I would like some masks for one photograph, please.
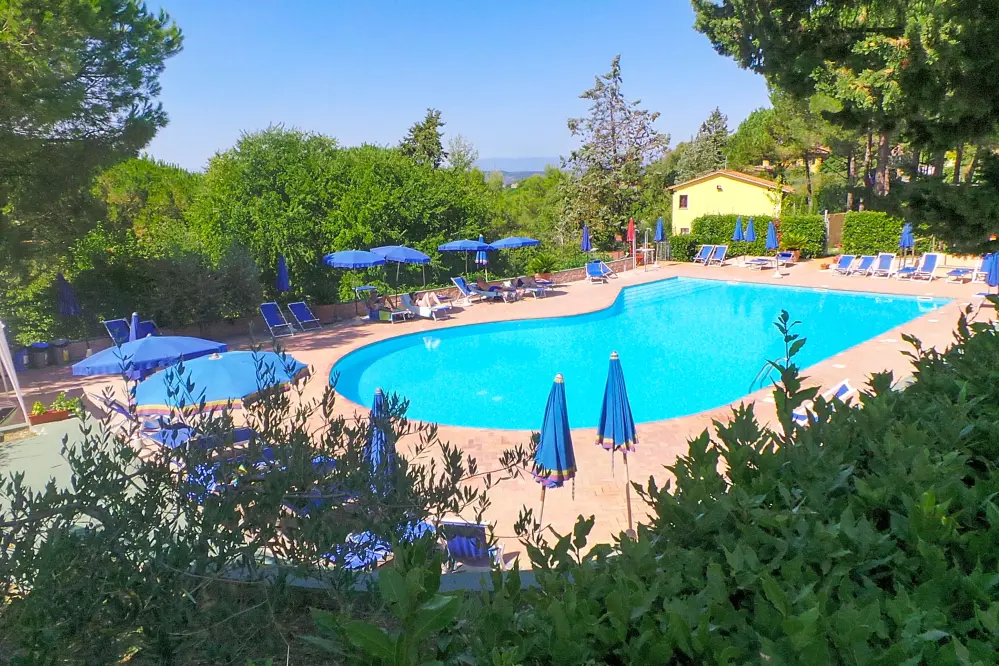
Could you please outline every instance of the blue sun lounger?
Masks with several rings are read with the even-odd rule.
[[[156,323],[152,320],[140,321],[136,334],[136,338],[139,339],[152,336],[157,336],[161,335]]]
[[[115,344],[119,346],[124,343],[128,342],[130,334],[130,324],[124,319],[105,320],[103,323],[109,335]]]
[[[321,330],[322,328],[320,321],[304,301],[288,303],[288,309],[300,330],[304,331],[311,330]]]
[[[711,257],[715,247],[714,245],[702,245],[693,259],[693,263],[702,263],[706,265]]]
[[[716,245],[714,248],[706,264],[709,266],[713,264],[720,266],[724,265],[728,247],[727,245]]]
[[[984,268],[985,258],[981,257],[976,267],[972,268],[954,268],[946,273],[947,282],[963,282],[966,280],[970,282],[984,282],[986,274]]]
[[[274,338],[294,335],[294,329],[285,317],[279,306],[276,302],[268,302],[260,305],[259,309],[273,339]]]
[[[608,282],[608,278],[612,276],[616,276],[616,273],[604,262],[597,260],[586,263],[586,277],[588,282],[598,282],[596,281]]]
[[[851,271],[851,266],[855,259],[855,255],[841,255],[837,262],[832,268],[833,272],[840,275],[849,275]]]
[[[908,266],[901,269],[896,273],[896,279],[925,279],[930,282],[935,276],[935,271],[939,256],[937,253],[927,253],[922,256],[918,266]]]
[[[487,525],[454,521],[442,521],[440,525],[442,531],[446,537],[446,547],[449,558],[463,565],[481,567],[490,567],[494,564],[502,569],[504,564],[503,559],[503,549],[501,545],[490,546],[487,534]]]
[[[836,404],[848,404],[853,397],[859,392],[851,386],[849,380],[844,380],[835,386],[822,394],[821,398],[834,409]],[[812,409],[814,403],[808,402],[793,411],[792,418],[795,423],[803,427],[807,427],[812,422],[819,419]]]
[[[874,265],[871,269],[869,275],[875,278],[890,278],[892,266],[896,255],[892,253],[880,253],[877,257]]]
[[[777,266],[787,266],[793,263],[794,255],[792,252],[783,251],[776,254],[775,259]]]
[[[477,300],[489,299],[492,300],[505,300],[502,292],[496,291],[484,291],[473,285],[469,285],[462,275],[457,277],[451,277],[452,281],[458,289],[462,296],[460,300],[469,305],[473,302],[473,297]]]
[[[868,276],[872,270],[876,257],[872,255],[862,255],[856,265],[850,269],[849,274],[854,275]]]

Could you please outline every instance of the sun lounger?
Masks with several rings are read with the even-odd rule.
[[[274,338],[294,335],[294,327],[288,322],[279,306],[276,302],[268,302],[260,305],[259,309],[273,339]]]
[[[868,276],[872,270],[876,257],[872,255],[862,255],[859,259],[855,266],[851,267],[849,274],[852,275]]]
[[[892,253],[879,253],[869,273],[870,277],[881,278],[890,278],[892,271],[892,266],[896,255]]]
[[[793,252],[778,252],[775,257],[776,262],[778,267],[783,266],[787,266],[793,264],[794,256]]]
[[[320,321],[304,301],[288,303],[288,309],[300,330],[304,331],[311,330],[321,330],[322,328]]]
[[[483,567],[490,567],[495,564],[502,570],[504,566],[502,545],[490,546],[487,534],[487,525],[452,521],[443,521],[440,526],[446,537],[446,547],[449,558],[464,566]]]
[[[416,316],[436,320],[449,317],[448,312],[451,308],[450,305],[440,305],[428,307],[416,305],[413,301],[411,295],[407,293],[401,296],[401,305]]]
[[[541,287],[550,290],[557,285],[554,281],[546,279],[540,276],[540,274],[534,274],[534,282]]]
[[[853,264],[855,257],[854,255],[841,255],[837,262],[832,268],[833,272],[840,275],[849,275],[851,271],[851,265]]]
[[[693,263],[700,263],[707,264],[714,250],[715,245],[702,245],[693,259]]]
[[[984,270],[985,257],[982,257],[974,268],[954,268],[946,273],[946,281],[955,283],[966,282],[984,282],[986,274]]]
[[[859,392],[851,386],[849,380],[843,380],[838,384],[825,392],[821,396],[822,400],[834,409],[837,403],[844,404],[848,404]],[[809,401],[793,411],[793,419],[795,423],[804,427],[818,418],[813,409],[814,403]]]
[[[124,319],[105,320],[103,323],[110,337],[117,346],[128,342],[130,334],[130,324]]]
[[[761,270],[774,266],[774,260],[764,257],[754,257],[756,258],[747,259],[744,265],[752,269]]]
[[[706,264],[707,265],[717,264],[719,266],[724,265],[728,247],[727,245],[719,245],[715,246]]]
[[[588,282],[608,282],[608,276],[609,272],[605,272],[605,263],[598,261],[591,261],[586,264],[586,278]]]
[[[524,290],[536,298],[544,298],[551,290],[550,285],[544,285],[535,280],[534,286],[527,284],[523,280],[518,278],[516,285],[516,288]]]
[[[390,307],[389,309],[377,309],[375,310],[369,309],[369,319],[373,321],[386,321],[393,323],[399,321],[403,321],[412,317],[413,313],[406,309]]]
[[[930,282],[935,276],[935,271],[939,256],[937,253],[926,253],[921,257],[920,262],[917,266],[910,266],[902,268],[896,273],[896,279],[925,279]]]
[[[157,336],[161,335],[155,321],[151,320],[140,321],[135,338],[140,339],[152,336]]]

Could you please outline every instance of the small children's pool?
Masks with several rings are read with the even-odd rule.
[[[808,339],[797,362],[805,368],[946,304],[950,300],[751,284],[699,279],[673,278],[624,289],[611,307],[598,312],[566,317],[467,325],[401,336],[359,348],[335,363],[330,380],[338,374],[337,391],[354,402],[370,407],[376,387],[410,400],[409,418],[443,424],[494,429],[539,430],[551,382],[557,373],[564,374],[570,425],[574,428],[597,426],[610,352],[620,354],[636,423],[680,417],[733,402],[759,387],[751,385],[767,360],[783,357],[783,344],[773,322],[782,309],[801,322],[796,331]]]

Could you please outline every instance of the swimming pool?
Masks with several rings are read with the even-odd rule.
[[[539,430],[548,393],[556,372],[564,374],[570,424],[573,428],[597,426],[610,352],[619,351],[636,423],[684,416],[735,401],[757,387],[750,387],[766,360],[783,357],[783,344],[772,322],[783,308],[802,323],[796,331],[808,339],[797,362],[804,368],[907,322],[950,301],[941,299],[750,284],[680,277],[625,288],[610,307],[594,313],[565,317],[467,325],[396,337],[357,349],[334,364],[331,377],[339,372],[337,391],[352,401],[370,407],[375,388],[397,393],[410,401],[409,417],[442,424],[498,429]]]

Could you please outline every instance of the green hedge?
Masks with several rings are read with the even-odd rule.
[[[827,243],[825,219],[823,215],[799,215],[783,217],[780,221],[779,228],[780,234],[792,234],[805,240],[805,245],[800,249],[802,258],[812,258],[827,255]]]
[[[843,254],[864,255],[875,255],[881,252],[897,252],[901,233],[905,220],[891,216],[884,212],[872,211],[856,211],[847,213],[844,220],[842,236],[842,250]]]
[[[709,215],[696,218],[692,223],[691,236],[697,240],[697,244],[705,243],[710,244],[725,244],[729,246],[728,256],[733,257],[745,255],[766,255],[766,234],[767,226],[773,218],[769,216]],[[736,220],[741,217],[744,231],[750,217],[754,218],[754,228],[757,240],[751,243],[743,241],[733,242],[732,238],[735,228]]]

